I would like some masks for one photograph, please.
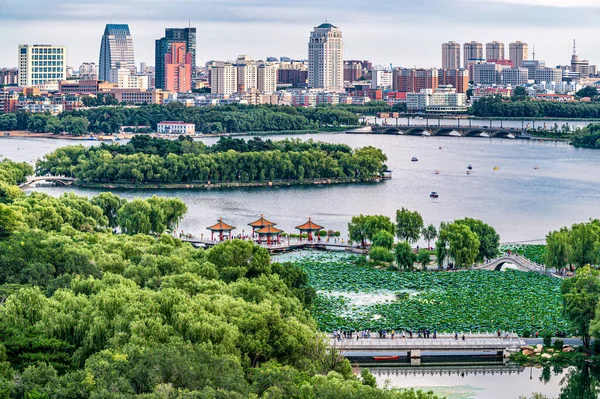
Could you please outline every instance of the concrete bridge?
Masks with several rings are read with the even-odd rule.
[[[507,138],[511,139],[520,138],[530,138],[520,129],[516,128],[465,126],[446,126],[442,125],[438,126],[428,125],[423,126],[405,125],[392,126],[386,125],[381,126],[370,126],[346,132],[349,133],[363,133],[398,135],[425,136],[467,137],[482,137],[487,138],[491,137],[498,138]]]
[[[487,263],[480,265],[474,267],[474,269],[483,270],[494,270],[498,271],[501,270],[502,266],[508,263],[516,266],[518,270],[528,272],[534,272],[545,273],[546,271],[545,267],[532,262],[524,257],[515,255],[506,255],[499,258],[492,260]]]
[[[40,182],[51,182],[60,185],[65,186],[69,186],[74,183],[76,179],[67,177],[57,176],[37,176],[29,179],[25,182],[19,185],[20,188],[25,188],[30,186],[35,183]]]
[[[498,374],[498,375],[509,374],[509,375],[522,373],[526,368],[514,363],[504,363],[499,361],[498,363],[487,362],[483,364],[473,363],[475,364],[457,364],[452,361],[452,365],[421,364],[421,367],[409,367],[407,364],[406,367],[392,367],[388,366],[378,367],[378,365],[373,363],[357,363],[362,367],[368,367],[373,374],[383,376],[418,375],[429,376],[458,375],[462,376],[469,375],[484,375],[489,374],[493,375]]]

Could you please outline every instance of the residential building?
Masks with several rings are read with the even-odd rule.
[[[529,75],[529,70],[526,68],[506,68],[502,70],[502,83],[505,85],[509,85],[514,87],[517,86],[525,85],[528,83]]]
[[[162,91],[161,89],[149,90],[136,89],[116,88],[110,90],[110,94],[121,103],[136,105],[147,104],[162,104],[164,100],[170,93],[167,91]]]
[[[438,86],[438,69],[412,69],[398,68],[393,71],[393,90],[401,92],[419,92],[423,89],[430,89],[435,90]]]
[[[18,49],[19,59],[19,69],[18,82],[20,87],[26,87],[42,85],[49,81],[61,81],[66,79],[66,65],[67,51],[65,47],[48,45],[19,45]]]
[[[257,88],[259,92],[264,93],[272,93],[276,92],[277,88],[277,66],[269,64],[263,64],[258,67],[257,76]]]
[[[447,43],[443,43],[442,48],[442,68],[445,69],[454,69],[452,70],[460,69],[461,63],[460,64],[461,58],[461,47],[459,43],[451,41]]]
[[[502,66],[495,63],[482,63],[478,64],[475,64],[472,66],[473,70],[473,80],[475,84],[480,85],[494,85],[502,83],[501,79],[501,75],[503,68]]]
[[[494,41],[486,44],[486,59],[489,63],[491,59],[492,60],[505,60],[505,48],[504,44],[497,41]]]
[[[187,51],[186,44],[183,42],[173,42],[169,53],[165,54],[164,66],[165,82],[165,90],[179,93],[182,92],[188,92],[192,90],[192,54]]]
[[[237,87],[236,92],[242,93],[251,91],[257,89],[257,66],[255,62],[247,55],[240,55],[237,59],[235,65],[237,76]]]
[[[90,80],[97,80],[98,78],[98,69],[96,64],[92,62],[91,63],[87,62],[80,64],[78,77],[79,79]]]
[[[288,84],[295,88],[304,88],[307,86],[308,72],[307,70],[293,69],[283,69],[279,68],[277,72],[278,76],[278,83],[283,84]]]
[[[451,114],[460,113],[466,113],[468,110],[466,94],[464,93],[456,93],[456,90],[452,86],[444,85],[440,85],[429,97],[429,103],[424,110],[429,113],[453,113]]]
[[[470,60],[480,60],[484,59],[483,50],[483,46],[480,42],[472,41],[463,45],[464,61],[464,68],[468,70],[468,67]]]
[[[478,101],[480,99],[484,97],[493,96],[500,96],[504,98],[510,98],[512,93],[512,88],[496,87],[476,87],[473,92],[471,99],[472,102]]]
[[[516,41],[518,42],[510,43],[509,48],[509,58],[513,63],[514,67],[518,68],[523,67],[523,62],[528,59],[528,44],[520,41]]]
[[[324,23],[315,28],[311,33],[309,41],[309,59],[308,82],[310,88],[318,88],[328,91],[344,91],[344,47],[342,37],[342,33],[339,28],[329,23]]]
[[[344,61],[344,76],[343,80],[346,82],[351,82],[359,80],[363,75],[363,71],[361,62],[356,61]]]
[[[213,65],[210,69],[211,94],[224,94],[228,95],[237,92],[237,77],[236,68],[229,62],[224,62],[224,63]]]
[[[524,60],[523,63],[523,67],[528,69],[528,79],[531,80],[535,80],[535,78],[536,70],[545,67],[545,61],[539,60]]]
[[[374,89],[391,90],[393,86],[393,71],[375,69],[372,71],[371,84],[371,88]]]
[[[438,85],[449,85],[455,88],[457,93],[466,93],[468,89],[469,81],[469,74],[468,70],[464,69],[439,69],[438,72]]]
[[[124,24],[107,24],[101,42],[99,62],[99,79],[105,81],[110,81],[111,73],[110,71],[118,66],[129,69],[133,73],[136,68],[134,54],[133,40],[128,25]]]
[[[157,124],[157,133],[166,134],[195,134],[195,124],[191,123],[187,123],[178,121],[164,121]]]
[[[0,86],[5,85],[18,85],[18,69],[16,68],[3,68],[1,69],[0,70]]]
[[[16,112],[16,107],[21,93],[8,88],[0,89],[0,112],[8,113],[12,113]]]
[[[165,67],[164,62],[166,54],[171,51],[173,43],[185,43],[187,52],[191,54],[191,60],[192,80],[196,80],[197,76],[196,67],[196,27],[191,27],[187,28],[165,28],[165,36],[155,41],[155,84],[157,88],[165,89]]]
[[[546,67],[544,68],[540,68],[535,71],[535,84],[545,83],[556,82],[554,83],[562,82],[563,78],[563,70],[556,68],[550,68]]]
[[[17,105],[17,110],[30,113],[49,113],[52,115],[56,116],[63,112],[64,108],[62,104],[57,104],[53,103],[50,99],[46,98],[40,100],[31,101],[29,100],[19,101]]]

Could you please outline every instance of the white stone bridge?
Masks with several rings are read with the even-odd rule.
[[[512,255],[506,255],[496,259],[492,260],[487,263],[480,265],[474,267],[473,269],[484,270],[501,270],[502,266],[506,264],[512,264],[516,266],[518,270],[528,272],[532,271],[533,272],[545,273],[546,271],[544,266],[535,263],[521,256],[510,254]]]
[[[30,186],[35,183],[40,182],[51,182],[60,185],[65,186],[69,186],[74,183],[76,179],[62,176],[36,176],[30,178],[25,182],[19,185],[20,188],[25,188]]]

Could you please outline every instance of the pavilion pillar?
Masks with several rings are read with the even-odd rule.
[[[211,231],[211,241],[214,241],[214,231]]]
[[[222,240],[223,242],[223,233],[224,232],[220,231],[220,238],[219,236],[221,242]]]
[[[300,241],[302,241],[303,230],[302,232],[302,230],[298,230],[300,231]]]

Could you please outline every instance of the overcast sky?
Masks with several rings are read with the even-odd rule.
[[[544,59],[551,66],[569,63],[573,39],[577,39],[578,55],[594,64],[600,63],[600,0],[211,0],[0,0],[0,66],[17,66],[17,44],[52,44],[68,46],[68,63],[76,68],[84,61],[97,62],[101,37],[106,23],[128,23],[133,36],[136,62],[154,63],[154,40],[162,36],[166,27],[186,27],[190,18],[192,26],[198,29],[197,57],[199,65],[211,59],[220,60],[235,59],[238,54],[249,54],[255,59],[263,59],[268,56],[306,58],[308,36],[313,27],[327,20],[340,28],[343,33],[346,59],[368,59],[376,64],[402,66],[439,67],[441,63],[441,43],[450,40],[464,42],[474,40],[482,42],[497,40],[506,43],[508,58],[508,42],[521,40],[536,48],[536,59]]]

